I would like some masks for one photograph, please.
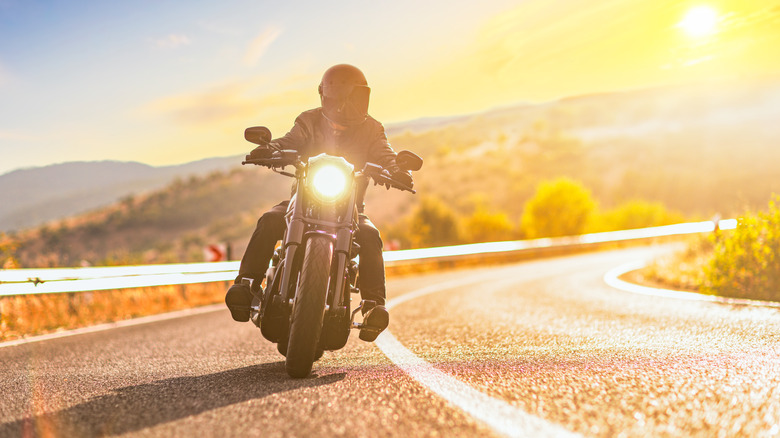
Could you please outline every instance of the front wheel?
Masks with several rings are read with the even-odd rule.
[[[316,355],[323,323],[332,255],[332,241],[324,236],[313,236],[307,240],[306,250],[293,306],[289,338],[286,354],[286,370],[291,377],[302,378],[309,375]]]

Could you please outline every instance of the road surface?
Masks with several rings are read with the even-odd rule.
[[[365,436],[551,436],[628,437],[653,436],[747,437],[780,436],[780,310],[769,308],[727,305],[630,294],[605,285],[604,273],[623,263],[648,257],[667,248],[653,247],[584,254],[504,265],[402,277],[388,280],[392,324],[376,345],[361,342],[354,333],[344,350],[324,354],[309,379],[293,380],[286,376],[283,359],[251,324],[234,323],[225,309],[169,320],[0,348],[0,437],[29,436]]]

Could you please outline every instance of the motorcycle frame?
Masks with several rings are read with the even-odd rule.
[[[294,300],[294,294],[298,292],[298,277],[302,256],[298,251],[305,248],[306,240],[312,235],[326,236],[333,243],[333,259],[331,263],[331,273],[328,291],[326,315],[344,316],[349,314],[351,285],[348,270],[354,235],[357,228],[357,206],[355,205],[359,189],[358,184],[359,176],[355,175],[352,179],[349,199],[338,204],[344,209],[344,216],[335,221],[311,218],[306,215],[306,209],[310,202],[309,197],[312,196],[304,184],[303,170],[299,169],[296,173],[298,189],[292,198],[285,217],[287,226],[282,245],[282,270],[279,285],[279,292],[286,310],[290,313]],[[295,280],[295,287],[289,282]]]

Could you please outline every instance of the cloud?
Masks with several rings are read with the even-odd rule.
[[[164,37],[152,40],[152,42],[157,48],[162,49],[175,49],[184,46],[189,45],[191,42],[190,38],[185,35],[179,34],[170,34]]]
[[[286,112],[291,106],[299,112],[311,104],[312,96],[316,97],[316,90],[305,88],[293,87],[269,94],[261,90],[269,81],[265,78],[255,78],[213,86],[207,90],[162,98],[152,102],[140,109],[142,114],[168,118],[176,123],[190,128],[209,129],[224,124],[254,118],[264,113],[277,111]]]
[[[253,109],[253,101],[246,96],[248,87],[244,84],[230,84],[216,87],[206,91],[167,97],[154,101],[144,108],[146,112],[157,115],[163,115],[172,119],[176,122],[184,125],[201,126],[240,117]]]
[[[282,33],[282,29],[276,26],[272,26],[259,35],[250,43],[243,60],[244,64],[251,67],[256,65],[270,46]]]

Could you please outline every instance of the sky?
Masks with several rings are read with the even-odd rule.
[[[780,0],[483,0],[301,1],[243,0],[138,0],[130,2],[71,0],[0,0],[0,175],[14,169],[70,161],[122,160],[159,165],[177,164],[209,157],[243,154],[253,147],[242,138],[247,126],[266,125],[277,136],[284,135],[300,112],[320,105],[317,89],[322,73],[332,65],[350,62],[363,70],[372,88],[370,114],[387,125],[419,118],[471,113],[526,102],[544,102],[574,95],[627,90],[684,83],[780,74]]]

